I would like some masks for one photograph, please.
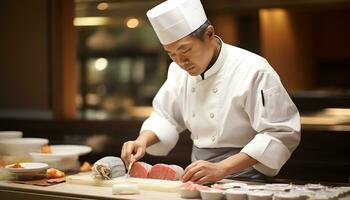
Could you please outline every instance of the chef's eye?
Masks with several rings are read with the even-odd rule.
[[[186,53],[190,52],[192,48],[188,48],[190,49],[187,49],[181,53],[187,54]]]

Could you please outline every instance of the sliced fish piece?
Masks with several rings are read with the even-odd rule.
[[[182,176],[183,172],[183,168],[179,167],[181,166],[174,165],[160,164],[155,164],[151,169],[148,174],[148,178],[158,179],[169,180],[177,180]]]
[[[152,167],[153,166],[149,164],[144,162],[135,162],[132,167],[130,173],[130,177],[143,178],[147,178],[149,172]]]

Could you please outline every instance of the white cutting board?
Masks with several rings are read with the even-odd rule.
[[[164,192],[178,192],[182,183],[181,181],[175,181],[165,180],[155,179],[137,178],[129,177],[131,178],[126,178],[126,176],[118,177],[111,180],[105,180],[95,179],[90,171],[87,173],[81,173],[73,175],[67,176],[66,178],[66,182],[68,183],[77,184],[90,185],[97,186],[110,187],[114,184],[121,183],[129,183],[136,184],[138,185],[140,189]]]

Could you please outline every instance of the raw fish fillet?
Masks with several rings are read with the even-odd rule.
[[[153,165],[148,164],[144,162],[135,162],[132,167],[130,171],[130,177],[142,178],[146,178],[148,177],[148,173],[152,166]]]
[[[179,166],[175,165],[159,164],[155,164],[151,169],[148,174],[148,178],[156,179],[171,180],[180,180],[178,179],[182,176],[184,169]]]

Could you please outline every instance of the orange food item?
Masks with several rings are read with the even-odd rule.
[[[41,153],[52,153],[51,149],[49,145],[45,145],[41,147]]]
[[[18,162],[17,162],[10,167],[12,168],[25,168]]]
[[[46,175],[47,173],[47,178],[60,178],[65,176],[65,173],[64,172],[54,168],[49,168],[48,170],[47,168]]]
[[[81,173],[82,172],[86,172],[91,171],[92,166],[91,165],[89,162],[84,162],[82,166],[80,168]]]
[[[3,168],[5,165],[5,161],[0,158],[0,168]]]

